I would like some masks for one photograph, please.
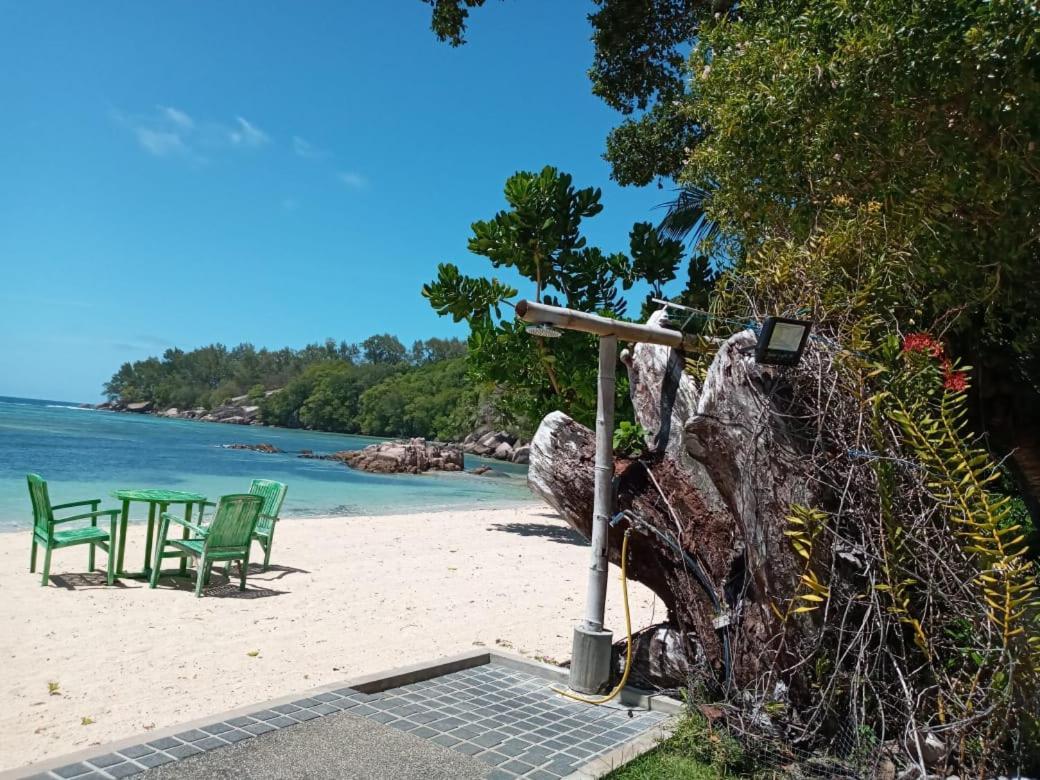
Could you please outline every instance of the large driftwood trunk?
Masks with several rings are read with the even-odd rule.
[[[791,503],[812,504],[811,482],[798,441],[784,417],[784,381],[779,371],[756,364],[751,353],[755,335],[747,331],[732,336],[718,349],[701,387],[684,369],[683,356],[665,347],[638,344],[626,358],[637,421],[650,432],[650,454],[638,460],[617,462],[617,510],[630,510],[662,533],[633,532],[629,560],[629,576],[651,588],[668,607],[670,620],[686,640],[685,649],[692,663],[701,654],[721,683],[724,673],[723,634],[731,641],[731,681],[741,688],[761,678],[764,672],[788,666],[779,642],[781,623],[770,603],[782,608],[794,589],[801,567],[784,533]],[[594,442],[593,432],[558,411],[545,417],[532,443],[529,481],[533,489],[557,510],[568,523],[588,538],[592,513]],[[730,627],[717,629],[719,610],[685,561],[661,536],[673,538],[700,565]],[[610,561],[618,564],[625,522],[609,532]],[[783,627],[788,639],[799,627],[795,620]]]

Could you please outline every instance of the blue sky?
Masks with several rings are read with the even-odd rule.
[[[619,117],[591,94],[586,72],[592,58],[586,2],[550,0],[492,3],[474,13],[467,46],[452,50],[429,32],[429,8],[416,0],[168,3],[0,0],[0,102],[4,117],[0,150],[0,395],[95,401],[103,381],[124,361],[214,342],[278,347],[334,338],[354,341],[387,330],[406,342],[435,335],[464,335],[464,329],[436,316],[418,292],[442,261],[458,262],[467,273],[484,273],[491,267],[465,251],[470,223],[502,208],[501,185],[512,172],[552,164],[572,173],[578,186],[602,186],[605,210],[587,224],[591,242],[611,251],[625,250],[632,222],[658,218],[668,191],[616,187],[601,156],[605,135]]]

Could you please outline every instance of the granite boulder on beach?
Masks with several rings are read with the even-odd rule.
[[[435,442],[429,442],[422,438],[415,438],[405,441],[392,441],[369,445],[361,450],[335,452],[329,457],[357,469],[375,473],[409,473],[416,474],[432,470],[443,471],[461,471],[463,467],[463,451],[458,445]]]

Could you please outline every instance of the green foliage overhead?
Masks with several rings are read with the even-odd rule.
[[[451,315],[455,322],[465,321],[490,317],[492,311],[497,318],[502,316],[501,306],[503,301],[516,295],[517,290],[494,279],[477,278],[463,276],[454,264],[439,264],[437,281],[423,286],[423,294],[440,316]]]
[[[656,294],[675,277],[683,249],[677,241],[659,237],[649,223],[639,223],[631,231],[629,253],[607,254],[595,247],[589,247],[582,233],[582,221],[602,211],[598,188],[575,189],[570,176],[548,166],[538,173],[520,171],[505,183],[506,208],[490,220],[474,222],[468,246],[473,253],[489,258],[493,267],[509,267],[533,284],[533,296],[555,305],[617,317],[623,316],[627,305],[621,293],[637,282],[647,283]],[[501,412],[517,427],[530,433],[546,413],[560,409],[588,425],[593,421],[596,403],[597,344],[593,336],[565,331],[560,338],[548,339],[528,335],[523,322],[509,317],[503,306],[519,291],[495,279],[464,276],[454,264],[440,264],[437,279],[423,287],[423,294],[439,314],[470,323],[469,364],[473,379],[484,386],[502,388],[496,402]],[[618,404],[623,410],[628,401],[624,379],[618,386]]]
[[[432,7],[431,28],[440,40],[449,42],[453,46],[458,46],[466,42],[464,35],[470,8],[484,6],[485,0],[422,0]]]
[[[570,176],[548,166],[538,173],[520,172],[506,180],[504,192],[509,209],[498,212],[492,220],[474,222],[468,248],[472,253],[487,257],[494,267],[512,267],[523,276],[536,282],[536,296],[539,300],[543,287],[553,287],[569,296],[580,281],[572,278],[573,274],[589,271],[599,264],[612,263],[618,269],[619,258],[605,258],[598,249],[587,247],[580,230],[582,220],[602,212],[599,188],[574,189]]]
[[[778,239],[793,247],[849,240],[850,261],[858,249],[890,253],[902,292],[902,321],[951,326],[966,358],[998,353],[1039,382],[1040,320],[1035,315],[1040,285],[1040,159],[1036,150],[1040,115],[1040,17],[1034,4],[1004,0],[982,3],[966,0],[877,0],[852,4],[831,0],[753,0],[741,3],[738,18],[706,19],[691,59],[692,83],[684,110],[692,121],[708,129],[703,141],[691,150],[682,173],[682,180],[711,192],[706,209],[727,237],[737,262]]]
[[[629,273],[629,285],[636,280],[646,280],[651,284],[651,296],[658,298],[664,297],[663,286],[676,278],[676,274],[682,255],[682,246],[678,241],[661,236],[651,223],[644,222],[635,224],[630,234],[631,265]]]
[[[686,149],[697,143],[702,131],[681,108],[680,100],[686,91],[685,57],[696,36],[701,15],[729,13],[732,0],[594,0],[596,9],[589,17],[595,53],[589,72],[593,92],[613,108],[630,116],[608,136],[606,157],[613,167],[613,177],[623,184],[646,184],[658,177],[673,177],[680,171]],[[463,44],[470,9],[485,5],[484,0],[423,0],[433,7],[430,26],[439,39],[455,46]]]

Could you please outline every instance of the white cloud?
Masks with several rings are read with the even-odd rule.
[[[188,114],[174,107],[168,106],[158,106],[160,112],[171,122],[175,125],[186,130],[191,130],[194,126],[194,121]]]
[[[296,155],[306,159],[320,159],[329,156],[327,152],[315,146],[300,136],[293,136],[292,143],[293,150]]]
[[[209,156],[234,148],[247,149],[258,149],[272,143],[270,136],[257,126],[239,115],[232,124],[212,120],[196,119],[183,110],[172,106],[157,105],[151,113],[137,115],[127,114],[113,109],[110,114],[115,122],[131,132],[140,147],[153,156],[166,158],[179,157],[195,163],[206,163]]]
[[[154,156],[161,157],[176,155],[188,155],[190,151],[178,133],[152,129],[147,127],[139,126],[134,128],[135,135],[141,147]]]
[[[345,171],[338,174],[340,181],[350,188],[356,190],[365,189],[368,185],[368,181],[362,174],[351,171]]]
[[[239,127],[229,130],[228,137],[233,145],[246,148],[258,148],[270,143],[271,139],[266,133],[239,115],[236,119]]]

